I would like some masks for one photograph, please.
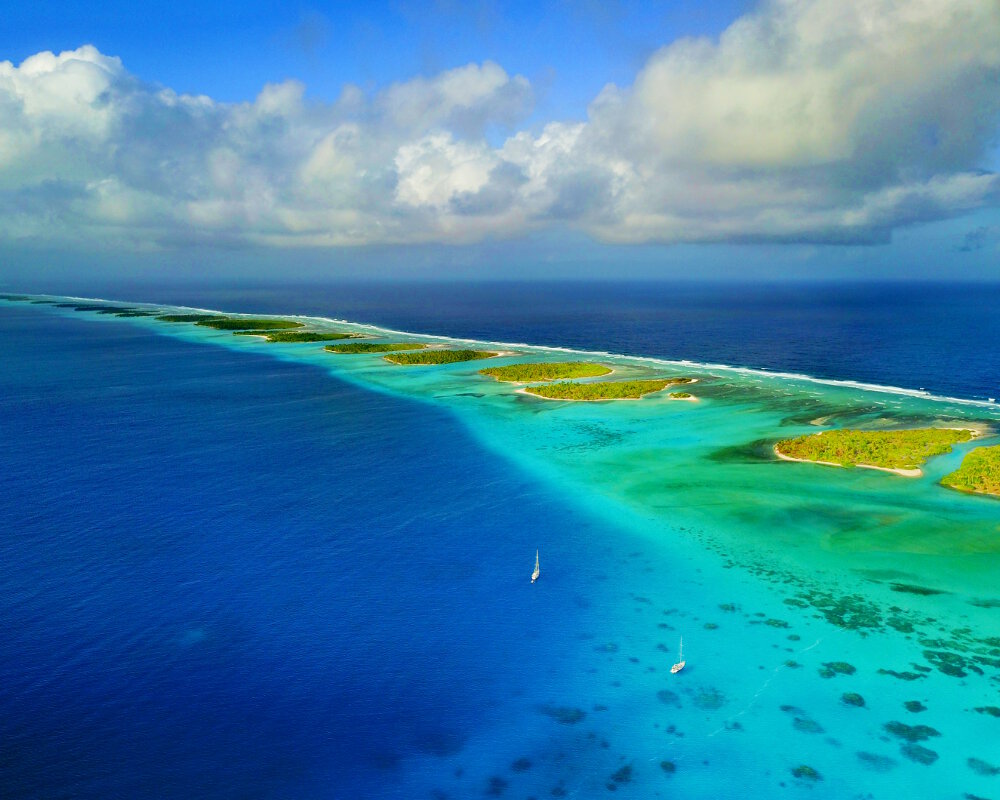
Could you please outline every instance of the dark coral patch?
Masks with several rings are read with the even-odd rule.
[[[512,763],[511,768],[515,772],[524,772],[532,768],[532,763],[527,757],[520,757]]]
[[[586,716],[586,712],[581,709],[572,707],[543,705],[538,708],[541,713],[550,717],[561,724],[576,724],[582,721]]]
[[[821,725],[815,721],[807,717],[795,717],[793,721],[793,727],[797,730],[801,732],[816,734],[824,731]]]
[[[913,761],[925,765],[929,765],[935,762],[939,758],[938,754],[934,751],[917,744],[907,744],[902,747],[901,751],[904,756]]]
[[[801,765],[792,769],[793,776],[799,779],[813,781],[823,780],[818,771],[812,767],[807,765]]]
[[[490,778],[487,788],[484,793],[488,796],[501,796],[508,786],[508,782],[499,776],[494,776]]]
[[[899,763],[895,760],[887,756],[861,751],[858,751],[857,755],[862,764],[875,771],[884,772],[891,770]]]
[[[977,707],[974,709],[977,713],[990,715],[996,717],[1000,718],[1000,707],[990,706],[985,706],[983,707]]]
[[[901,680],[910,681],[925,678],[927,674],[906,671],[900,672],[879,668],[878,674],[890,676]]]
[[[971,757],[967,759],[967,765],[975,772],[980,775],[993,777],[1000,774],[1000,768],[992,765],[980,759]]]
[[[704,688],[697,692],[694,698],[694,702],[697,707],[706,710],[717,710],[726,704],[727,700],[724,694],[720,691],[714,688]]]
[[[865,701],[862,695],[852,692],[847,692],[843,694],[841,699],[844,704],[857,707],[861,707],[865,706]]]
[[[856,673],[856,668],[852,665],[846,662],[825,662],[819,672],[820,676],[824,678],[832,678],[839,674],[850,675]]]
[[[657,692],[657,699],[664,703],[679,708],[681,707],[681,701],[679,696],[675,692],[665,689],[664,689]]]
[[[633,767],[630,765],[625,765],[611,775],[611,781],[618,784],[622,784],[631,782],[633,777]]]
[[[895,721],[890,721],[883,726],[885,730],[897,737],[905,740],[909,742],[917,742],[925,740],[932,737],[937,737],[941,735],[939,731],[929,726],[923,725],[917,725],[911,726],[901,722]]]
[[[660,766],[664,773],[671,774],[676,771],[676,766],[674,762],[665,760],[660,762]]]
[[[898,583],[892,583],[889,588],[895,592],[906,593],[924,596],[929,596],[947,593],[942,591],[920,586]]]
[[[907,710],[913,713],[919,713],[927,710],[927,707],[919,701],[915,700],[905,701],[904,705]]]

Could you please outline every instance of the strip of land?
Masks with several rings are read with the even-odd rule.
[[[587,362],[545,362],[543,363],[527,363],[488,368],[480,370],[480,374],[492,377],[501,382],[524,382],[547,381],[577,378],[597,377],[609,374],[614,370],[602,364]]]
[[[159,321],[173,323],[195,323],[210,320],[220,320],[226,318],[222,316],[202,313],[195,313],[191,314],[172,314],[160,315],[155,318]]]
[[[1000,496],[1000,445],[974,448],[966,455],[958,469],[944,477],[941,482],[944,486],[966,492]]]
[[[968,441],[977,435],[977,431],[970,429],[942,428],[925,428],[893,431],[832,430],[776,442],[774,448],[775,455],[782,460],[805,462],[838,467],[856,467],[886,471],[908,477],[919,477],[922,473],[921,466],[931,457],[949,452],[954,444]]]
[[[394,353],[384,356],[384,360],[401,365],[436,365],[461,362],[491,358],[502,354],[497,352],[462,349],[451,350],[447,349],[429,349],[419,352],[404,352]]]
[[[374,343],[366,342],[353,342],[343,344],[326,346],[324,349],[329,352],[345,354],[382,353],[425,349],[428,345],[421,343],[390,343],[378,342]]]
[[[590,402],[623,399],[639,399],[645,395],[661,391],[669,386],[694,382],[693,378],[673,378],[667,379],[592,382],[588,383],[562,382],[537,386],[528,386],[518,391],[547,399]]]
[[[288,320],[260,318],[219,317],[199,320],[194,323],[200,326],[221,330],[230,330],[234,331],[243,330],[268,331],[299,328],[304,327],[304,323]]]
[[[360,338],[360,334],[337,332],[301,331],[293,330],[280,330],[276,331],[256,330],[236,330],[233,335],[252,336],[264,337],[268,342],[283,343],[300,343],[330,341],[356,338]]]

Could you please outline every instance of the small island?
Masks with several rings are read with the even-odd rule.
[[[979,447],[972,450],[965,456],[959,468],[942,479],[941,484],[947,487],[966,492],[1000,496],[1000,445],[986,447]]]
[[[252,318],[222,317],[215,317],[198,320],[194,323],[200,326],[212,328],[218,330],[244,330],[267,331],[299,328],[304,327],[303,323],[289,320]]]
[[[234,335],[247,336],[256,336],[264,338],[269,342],[286,343],[302,343],[341,340],[346,339],[359,338],[360,334],[337,332],[326,332],[287,330],[270,331],[253,329],[255,330],[242,330],[234,331]]]
[[[426,349],[427,345],[422,343],[388,343],[354,342],[327,346],[323,349],[330,352],[344,354],[381,353]]]
[[[389,354],[382,358],[391,363],[402,365],[438,365],[484,359],[498,356],[501,353],[466,349],[451,350],[443,349],[429,349],[419,352],[402,352]]]
[[[225,319],[225,317],[210,314],[200,313],[192,314],[170,314],[160,315],[155,318],[159,321],[173,323],[196,323],[204,321]]]
[[[667,395],[672,400],[678,400],[692,402],[697,402],[698,398],[691,394],[687,392],[672,392]]]
[[[884,431],[849,430],[830,430],[777,442],[773,449],[778,458],[789,461],[800,461],[840,467],[857,467],[887,471],[908,477],[919,477],[922,473],[920,467],[931,457],[949,452],[954,444],[969,441],[977,432],[971,429],[925,428],[919,429]]]
[[[611,373],[611,369],[601,364],[585,362],[550,362],[546,363],[526,363],[481,369],[480,374],[492,377],[501,382],[524,382],[547,381],[577,378],[597,377]]]
[[[578,401],[598,401],[622,399],[639,399],[645,395],[661,391],[668,386],[692,382],[692,378],[674,378],[672,379],[638,380],[630,381],[610,381],[586,383],[560,382],[546,385],[526,387],[521,391],[547,399]]]

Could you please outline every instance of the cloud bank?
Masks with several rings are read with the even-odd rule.
[[[881,242],[897,228],[1000,204],[1000,176],[982,168],[998,142],[1000,127],[1000,4],[984,0],[772,0],[732,24],[718,39],[680,39],[652,55],[630,87],[607,86],[591,104],[584,122],[559,122],[509,134],[530,115],[534,95],[528,81],[489,61],[395,84],[372,95],[347,85],[334,103],[309,102],[297,81],[266,85],[252,103],[222,103],[141,82],[121,62],[90,47],[0,64],[0,240],[125,248],[139,251],[189,244],[303,246],[475,242],[556,227],[576,229],[605,242]]]

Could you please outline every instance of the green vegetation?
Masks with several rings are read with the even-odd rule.
[[[77,311],[87,311],[96,312],[100,314],[116,314],[133,311],[138,310],[136,309],[124,306],[108,305],[88,305],[86,304],[80,305],[79,304],[72,307]]]
[[[612,381],[584,383],[561,382],[547,385],[526,387],[525,392],[551,399],[594,401],[601,400],[626,399],[638,399],[647,394],[660,391],[670,385],[689,382],[691,378],[675,379],[642,380],[632,381]]]
[[[195,323],[208,320],[220,320],[225,318],[217,315],[203,314],[170,314],[157,316],[156,319],[160,321],[174,323]]]
[[[462,349],[458,350],[425,350],[421,352],[402,353],[396,353],[384,356],[385,360],[399,365],[436,365],[484,359],[496,356],[495,352]]]
[[[668,394],[670,398],[677,399],[689,399],[693,397],[690,393],[684,392],[673,392]]]
[[[315,342],[357,338],[359,334],[343,333],[336,333],[309,331],[278,331],[272,332],[254,329],[255,330],[242,330],[234,331],[234,335],[255,336],[263,336],[268,342],[289,343]]]
[[[366,353],[382,353],[399,351],[420,350],[426,348],[427,344],[417,343],[387,343],[353,342],[343,344],[326,346],[325,350],[330,352],[355,354]]]
[[[504,382],[521,382],[548,381],[575,378],[595,377],[608,374],[613,370],[603,365],[585,362],[551,362],[549,363],[528,363],[482,369],[479,373]]]
[[[849,467],[865,465],[891,469],[917,470],[929,457],[949,452],[954,443],[969,441],[974,434],[968,430],[927,428],[920,429],[888,431],[832,430],[777,442],[776,449],[780,455],[811,461],[822,461]]]
[[[247,330],[251,329],[259,331],[288,329],[304,327],[303,323],[287,320],[251,318],[218,317],[199,320],[195,324],[219,330]]]
[[[942,479],[942,485],[963,491],[987,494],[1000,496],[1000,445],[995,446],[975,448],[966,455],[959,468]]]

